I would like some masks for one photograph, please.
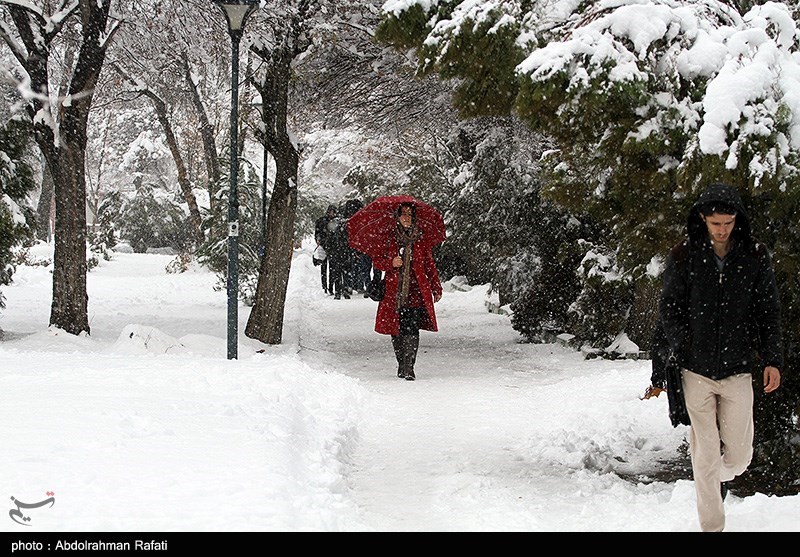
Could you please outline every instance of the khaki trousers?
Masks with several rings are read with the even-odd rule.
[[[688,413],[691,421],[690,436],[690,452],[696,492],[697,508],[701,531],[722,531],[725,526],[725,514],[719,483],[731,480],[745,471],[753,456],[753,401],[752,378],[747,372],[716,381],[684,369],[683,374],[683,384]]]

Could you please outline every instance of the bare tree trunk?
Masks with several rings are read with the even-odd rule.
[[[88,0],[80,0],[79,6],[82,23],[82,42],[68,92],[73,101],[61,107],[60,142],[57,155],[52,151],[49,161],[54,181],[56,207],[53,294],[50,323],[72,334],[89,333],[88,310],[86,248],[86,207],[85,152],[87,140],[87,123],[94,92],[105,58],[107,41],[111,38],[105,36],[110,2],[99,3]]]
[[[25,50],[11,42],[13,55],[25,70],[30,81],[30,89],[41,95],[31,100],[27,108],[34,127],[35,138],[46,160],[53,178],[56,207],[53,291],[50,324],[75,335],[90,331],[88,319],[88,301],[86,285],[86,205],[85,158],[87,122],[95,88],[105,59],[106,49],[118,26],[116,21],[107,29],[110,2],[80,0],[64,8],[57,19],[45,20],[26,3],[4,2],[18,33]],[[65,22],[77,15],[81,19],[81,43],[67,92],[69,102],[59,102],[59,110],[53,110],[50,104],[48,64],[51,41],[60,33]],[[54,128],[43,114],[55,120],[59,133],[57,142]]]
[[[276,177],[267,218],[265,254],[262,258],[254,304],[245,331],[246,336],[268,344],[281,344],[284,309],[292,255],[297,203],[297,183],[299,155],[288,134],[287,125],[288,93],[291,62],[294,55],[291,51],[283,51],[277,56],[262,82],[254,84],[261,94],[263,106],[262,113],[265,131],[264,135],[265,147],[274,157],[276,168]]]
[[[204,240],[204,235],[202,229],[202,219],[197,202],[187,175],[186,167],[175,135],[167,114],[166,103],[152,91],[147,90],[143,93],[152,101],[158,120],[161,124],[178,173],[178,182],[185,201],[187,202],[195,240],[200,245]]]
[[[196,198],[193,193],[191,184],[188,178],[186,167],[173,127],[168,117],[166,102],[158,95],[150,89],[145,89],[140,92],[150,100],[163,131],[170,151],[177,170],[179,187],[188,207],[190,220],[192,224],[194,238],[199,245],[205,240],[202,228],[202,220]],[[126,71],[115,63],[114,70],[131,83],[138,85],[137,81],[128,75]]]
[[[51,215],[54,210],[54,190],[53,177],[46,159],[43,165],[42,189],[37,208],[37,235],[40,239],[50,241],[50,229]],[[67,42],[64,57],[64,63],[65,67],[72,67],[75,60],[75,50],[73,42]],[[58,91],[58,98],[63,99],[66,95],[69,89],[69,73],[65,71],[62,76]]]
[[[57,159],[52,162],[56,204],[53,288],[50,323],[72,334],[89,333],[88,310],[86,248],[86,197],[85,176],[83,169],[86,147],[78,142],[61,141],[63,146]]]
[[[198,89],[191,74],[191,69],[185,52],[182,58],[186,79],[189,86],[190,96],[198,116],[204,153],[204,160],[207,172],[209,196],[211,202],[212,210],[215,202],[215,189],[220,181],[220,169],[217,150],[214,135],[214,131],[209,119]]]
[[[255,299],[245,332],[247,336],[268,344],[280,344],[282,340],[282,331],[286,293],[290,271],[297,203],[297,190],[295,186],[297,178],[298,156],[291,144],[290,149],[273,153],[276,165],[276,178],[267,218],[265,254],[262,259]]]
[[[53,200],[53,180],[49,165],[45,160],[42,166],[42,173],[41,191],[37,206],[37,238],[44,241],[50,241],[50,223]]]

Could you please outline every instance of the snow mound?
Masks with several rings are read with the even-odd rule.
[[[625,332],[619,334],[613,342],[606,348],[606,352],[614,352],[622,354],[638,353],[640,349],[638,345],[631,340]]]
[[[449,280],[441,284],[444,292],[448,292],[459,291],[466,292],[472,289],[472,287],[468,282],[466,277],[461,275],[453,277]]]
[[[123,253],[135,253],[132,247],[129,243],[125,242],[119,242],[112,248],[114,252]]]
[[[185,346],[177,339],[154,327],[135,324],[126,325],[110,351],[125,354],[144,354],[149,353],[153,354],[182,353],[187,351]]]

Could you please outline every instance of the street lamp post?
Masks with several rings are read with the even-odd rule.
[[[239,232],[238,213],[239,205],[238,194],[238,76],[239,45],[243,32],[244,25],[248,17],[258,6],[260,0],[211,0],[221,8],[226,18],[232,46],[231,67],[230,174],[230,187],[228,201],[228,234],[227,317],[227,359],[238,359],[238,236]]]

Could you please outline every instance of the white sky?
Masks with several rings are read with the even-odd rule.
[[[372,332],[376,303],[361,297],[337,301],[323,295],[308,243],[295,252],[290,280],[283,345],[268,347],[240,335],[239,360],[226,360],[226,293],[212,290],[217,278],[200,268],[178,275],[164,273],[170,256],[121,254],[88,273],[91,336],[78,337],[47,329],[52,275],[47,267],[19,267],[12,286],[3,288],[8,307],[0,315],[0,325],[7,335],[0,345],[0,434],[4,447],[0,461],[0,495],[33,504],[54,493],[55,505],[27,510],[29,528],[14,523],[6,510],[0,517],[0,532],[98,531],[452,531],[657,532],[698,530],[692,481],[646,483],[626,480],[619,475],[649,474],[665,459],[675,456],[688,430],[670,426],[665,399],[638,400],[649,383],[650,362],[584,360],[578,352],[560,346],[520,344],[507,316],[486,312],[484,287],[447,291],[437,305],[440,333],[422,333],[415,383],[397,379],[389,338]],[[729,531],[800,531],[800,496],[777,498],[759,494],[744,498],[731,494],[726,503]],[[240,331],[244,331],[249,309],[240,305]]]

